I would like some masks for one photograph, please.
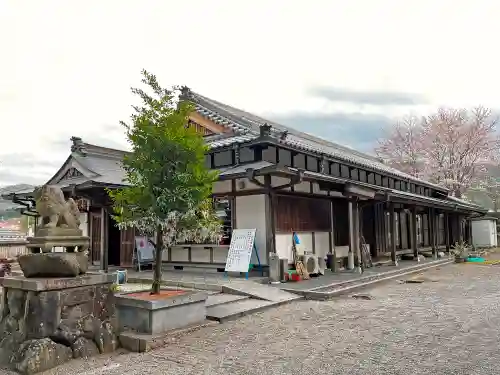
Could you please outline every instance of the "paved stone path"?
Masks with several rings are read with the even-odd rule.
[[[329,302],[307,301],[295,302],[235,321],[197,331],[175,340],[167,347],[145,354],[119,355],[69,363],[45,374],[83,375],[108,374],[269,374],[431,374],[435,375],[458,374],[500,374],[500,266],[452,265],[423,273],[424,282],[420,284],[391,281],[372,290],[359,292],[371,295],[373,300],[357,299],[347,296]]]

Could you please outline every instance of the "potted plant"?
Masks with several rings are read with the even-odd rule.
[[[458,241],[460,242],[456,242],[452,249],[452,253],[453,253],[455,258],[455,262],[458,263],[466,262],[468,258],[469,254],[469,247],[467,243],[463,241]]]

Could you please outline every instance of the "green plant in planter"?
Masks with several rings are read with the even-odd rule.
[[[451,248],[452,252],[455,257],[455,261],[458,262],[465,262],[469,255],[470,246],[465,242],[463,241],[459,241],[455,243],[455,245]]]
[[[116,293],[120,291],[120,286],[118,284],[114,283],[110,286],[110,291],[114,293]]]

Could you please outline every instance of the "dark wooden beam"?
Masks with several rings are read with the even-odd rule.
[[[355,267],[356,271],[360,272],[362,264],[361,260],[360,241],[360,211],[358,198],[353,201],[353,207],[354,213],[353,211],[354,223],[354,246],[356,258]]]
[[[394,203],[391,202],[389,203],[390,221],[391,244],[391,260],[393,265],[397,266],[396,249],[396,240],[395,236],[396,228],[396,214],[395,210]]]
[[[444,215],[445,215],[444,218],[445,224],[444,222],[445,230],[445,240],[446,250],[449,254],[450,250],[450,234],[449,219],[449,215],[451,215],[447,212],[445,212]]]
[[[99,256],[101,270],[105,270],[104,261],[104,255],[106,251],[105,244],[105,222],[106,214],[105,216],[106,209],[103,207],[101,207],[100,214],[101,218],[100,227],[100,258]]]
[[[266,190],[265,201],[265,212],[266,234],[266,257],[269,265],[269,253],[276,253],[275,239],[276,237],[275,218],[274,205],[275,199],[271,183],[271,176],[267,174],[264,178],[264,185]]]
[[[473,241],[472,228],[472,222],[470,218],[468,219],[467,219],[466,223],[468,226],[468,244],[474,249]]]
[[[348,269],[352,270],[354,267],[354,248],[355,244],[354,231],[354,221],[353,202],[349,199],[348,206],[348,223],[349,237],[348,235],[349,241],[348,264]]]
[[[434,208],[429,208],[428,212],[429,212],[428,216],[429,236],[429,240],[432,251],[433,258],[436,259],[437,257],[436,234],[436,230],[435,225],[436,222],[435,217],[435,212]]]
[[[335,232],[334,211],[334,201],[330,199],[330,227],[329,240],[330,251],[329,251],[332,255],[332,261],[331,268],[332,272],[336,272],[337,270],[337,261],[336,257],[335,240]]]
[[[419,261],[418,253],[417,232],[417,211],[415,206],[411,208],[411,223],[410,227],[411,239],[411,246],[413,251],[414,259],[418,261]]]

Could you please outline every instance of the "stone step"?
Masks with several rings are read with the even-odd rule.
[[[376,278],[361,281],[361,282],[345,285],[322,289],[305,291],[301,291],[301,293],[306,299],[319,300],[324,300],[349,293],[372,286],[377,283],[390,280],[399,277],[422,272],[433,268],[442,266],[453,263],[452,259],[444,261],[428,263],[425,267],[417,267],[415,268],[411,267],[399,270],[401,272],[391,273],[386,273]]]
[[[255,282],[246,282],[232,282],[224,285],[223,289],[224,293],[236,294],[243,295],[258,299],[274,302],[278,302],[283,303],[293,301],[303,297],[268,285]]]
[[[213,306],[215,306],[228,303],[242,300],[250,298],[247,296],[237,295],[222,293],[218,294],[208,295],[208,297],[206,301],[206,306],[207,308]]]
[[[435,265],[445,264],[450,261],[447,259],[441,259],[441,260],[417,263],[413,266],[406,267],[400,268],[395,267],[393,270],[376,273],[367,274],[358,278],[354,278],[343,281],[339,281],[328,285],[312,288],[308,291],[321,292],[327,292],[332,290],[337,289],[348,287],[358,284],[362,283],[366,283],[379,280],[384,279],[392,275],[396,276],[400,274],[406,273],[411,271],[413,272],[417,272],[421,270],[424,270]]]
[[[221,322],[224,322],[242,317],[246,315],[252,314],[265,309],[277,306],[281,303],[254,299],[238,300],[240,301],[226,303],[213,306],[207,308],[207,319]]]

